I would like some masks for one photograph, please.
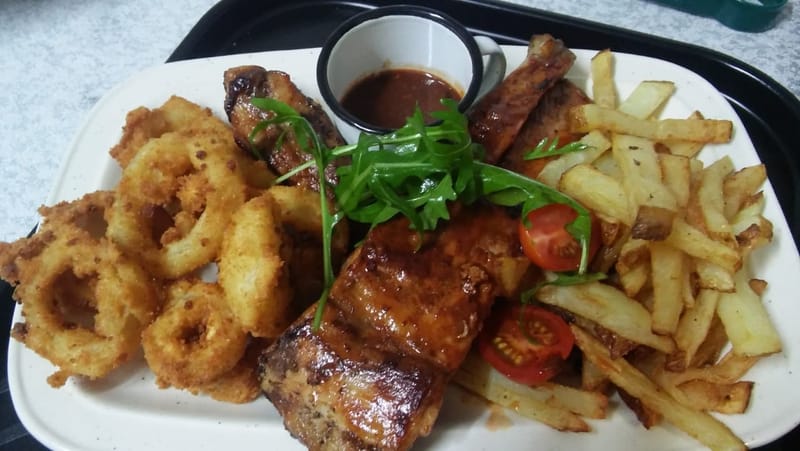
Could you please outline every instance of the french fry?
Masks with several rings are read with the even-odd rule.
[[[666,244],[658,242],[650,242],[651,269],[654,300],[652,312],[653,331],[662,335],[673,334],[676,330],[684,304],[682,293],[681,277],[683,272],[683,254],[678,250]]]
[[[730,247],[712,239],[696,228],[690,225],[684,220],[677,217],[673,223],[670,235],[666,238],[665,242],[691,256],[714,263],[724,268],[729,271],[734,271],[738,270],[742,263],[742,257],[738,252]]]
[[[732,247],[736,245],[729,221],[725,214],[725,201],[723,189],[723,184],[726,176],[732,172],[733,164],[730,158],[725,156],[704,169],[702,178],[697,191],[697,198],[707,232],[711,237],[721,241]]]
[[[616,264],[616,270],[620,273],[625,273],[629,272],[635,267],[642,263],[649,263],[650,259],[650,249],[648,241],[641,239],[636,239],[632,238],[624,242],[621,249],[619,257]]]
[[[540,386],[534,387],[525,387],[555,400],[570,411],[587,418],[598,419],[602,419],[607,417],[608,409],[608,397],[600,392],[574,388],[569,386],[553,383],[545,383]]]
[[[685,369],[677,372],[667,369],[668,364],[664,359],[664,355],[654,355],[649,364],[649,368],[643,369],[641,365],[635,366],[677,401],[686,406],[699,411],[711,411],[730,414],[743,413],[746,409],[749,403],[753,385],[752,381],[742,381],[737,379],[730,382],[711,381],[703,378],[686,379],[679,377],[685,373]]]
[[[752,225],[759,225],[764,219],[762,215],[765,205],[765,200],[762,191],[750,196],[744,201],[735,215],[731,218],[731,227],[734,234],[738,236]]]
[[[613,246],[620,242],[624,239],[625,227],[619,222],[615,220],[600,220],[600,233],[602,246]]]
[[[619,104],[617,110],[621,112],[640,119],[647,119],[657,111],[669,98],[675,92],[675,84],[669,81],[642,81],[624,101]]]
[[[763,193],[757,193],[748,200],[746,206],[739,211],[732,221],[731,228],[736,237],[740,253],[744,256],[748,255],[751,251],[772,241],[773,235],[773,226],[771,222],[762,216],[764,205],[764,200]]]
[[[724,214],[726,218],[731,219],[737,214],[744,204],[746,199],[756,192],[759,187],[766,181],[766,170],[764,164],[760,164],[744,168],[727,176],[724,181],[723,188],[725,201]]]
[[[670,154],[690,158],[695,157],[704,147],[705,143],[701,142],[674,140],[664,140],[660,142],[669,148]],[[698,111],[694,111],[687,119],[694,120],[700,120],[704,119],[703,115]]]
[[[690,367],[681,372],[666,372],[665,377],[669,378],[671,384],[675,385],[679,385],[692,380],[703,380],[718,384],[731,384],[741,379],[761,358],[761,356],[744,356],[735,354],[733,351],[729,351],[725,356],[713,365],[707,365]]]
[[[739,414],[745,411],[749,403],[752,390],[754,384],[750,381],[739,381],[728,384],[713,383],[705,380],[690,380],[676,387],[677,391],[681,392],[685,404],[698,410],[704,410],[730,414]]]
[[[692,157],[689,161],[690,167],[691,181],[691,185],[694,186],[698,184],[700,180],[705,165],[703,161]]]
[[[674,196],[678,207],[685,208],[688,203],[690,194],[691,176],[690,159],[683,156],[668,154],[659,154],[658,156],[664,183],[670,190]]]
[[[592,95],[594,102],[598,105],[608,108],[616,108],[617,98],[617,94],[613,78],[613,55],[608,48],[597,53],[591,60]]]
[[[694,306],[685,310],[679,320],[674,334],[674,338],[678,349],[682,351],[683,367],[685,368],[690,366],[695,357],[696,353],[707,337],[716,313],[716,309],[720,294],[716,291],[712,290],[701,290],[695,300]]]
[[[583,390],[600,392],[604,391],[609,381],[607,377],[590,361],[583,356],[582,355],[581,376],[581,387]]]
[[[759,358],[734,356],[730,352],[722,361],[714,365],[706,365],[677,372],[665,370],[665,365],[656,368],[650,375],[655,382],[677,400],[687,406],[697,410],[704,410],[730,414],[742,413],[747,409],[754,384],[750,381],[740,380]]]
[[[632,224],[633,218],[626,193],[621,184],[615,179],[586,164],[579,164],[566,171],[562,176],[558,186],[561,191],[575,199],[591,210],[619,220],[628,225]]]
[[[735,273],[735,291],[730,293],[722,293],[717,308],[717,313],[723,324],[735,353],[744,356],[756,356],[770,354],[781,351],[782,347],[780,338],[766,310],[760,297],[750,286],[750,278],[745,270]]]
[[[552,160],[545,165],[537,176],[538,180],[552,187],[556,187],[563,173],[569,169],[579,164],[589,164],[599,157],[611,147],[611,142],[606,138],[604,134],[598,131],[592,131],[578,141],[590,147],[582,152],[575,152],[566,154],[557,159]]]
[[[668,119],[654,120],[640,119],[618,111],[593,104],[588,104],[572,108],[569,115],[569,127],[571,132],[580,133],[587,133],[592,130],[599,130],[648,138],[657,141],[678,140],[708,143],[724,143],[730,141],[732,133],[732,122],[725,120],[701,119]]]
[[[632,411],[633,411],[640,423],[647,429],[653,428],[661,423],[663,419],[662,415],[658,412],[646,406],[637,398],[631,395],[619,388],[617,388],[618,394],[627,407]]]
[[[628,227],[612,218],[609,221],[606,216],[599,214],[602,243],[597,253],[591,263],[591,272],[597,272],[608,273],[614,266],[618,260],[623,246],[628,240],[629,234]]]
[[[638,302],[628,297],[621,291],[611,286],[597,282],[592,282],[573,286],[557,286],[551,285],[545,286],[537,291],[536,298],[543,303],[561,308],[595,322],[627,339],[653,348],[666,353],[672,352],[675,347],[671,338],[657,335],[652,332],[652,321],[650,312]]]
[[[623,171],[623,176],[633,175],[648,178],[654,178],[661,179],[661,175],[657,153],[655,150],[655,143],[651,140],[636,136],[616,133],[612,135],[612,150],[615,152],[621,152],[621,155],[614,154],[615,159]]]
[[[615,268],[619,277],[619,281],[626,295],[632,298],[636,296],[639,292],[648,282],[650,278],[650,250],[648,245],[648,241],[641,239],[629,238],[621,247]]]
[[[602,173],[611,177],[619,181],[622,179],[622,175],[621,170],[610,152],[606,152],[595,160],[592,165],[593,167]]]
[[[515,411],[521,415],[541,422],[560,431],[581,432],[591,431],[589,425],[578,415],[559,403],[551,393],[515,383],[509,380],[494,370],[479,357],[473,354],[469,354],[460,368],[453,377],[454,382],[471,392],[489,401]],[[591,410],[591,406],[582,408]],[[592,397],[595,395],[586,395]]]
[[[713,364],[717,362],[722,354],[724,349],[728,346],[729,342],[725,329],[715,312],[712,321],[705,339],[695,353],[690,363],[690,367],[701,367]]]
[[[689,267],[689,258],[684,255],[684,260],[683,271],[681,275],[681,292],[685,308],[692,308],[696,303],[694,280],[694,276]]]
[[[747,450],[746,446],[726,425],[707,413],[695,410],[678,402],[647,377],[622,358],[613,359],[603,345],[582,329],[573,325],[572,329],[576,339],[576,344],[591,361],[618,387],[638,399],[646,406],[660,413],[665,419],[697,440],[713,450]]]
[[[651,272],[650,262],[639,262],[627,270],[627,272],[619,273],[619,280],[624,292],[628,297],[635,298],[646,286],[650,280]]]
[[[765,197],[759,190],[767,178],[764,165],[756,165],[735,171],[732,159],[727,155],[708,165],[696,157],[706,144],[731,141],[732,121],[707,119],[697,110],[685,119],[660,119],[660,114],[676,87],[671,82],[643,81],[621,102],[613,82],[613,54],[603,50],[591,61],[594,103],[572,108],[568,116],[569,132],[586,133],[582,140],[594,148],[584,152],[566,154],[548,163],[539,175],[540,181],[555,187],[592,210],[602,220],[602,248],[592,263],[592,271],[609,272],[606,280],[568,286],[545,285],[536,292],[535,299],[569,313],[572,329],[581,353],[580,389],[542,386],[529,395],[543,409],[557,409],[542,415],[558,427],[582,427],[565,419],[564,410],[589,419],[606,414],[605,407],[586,392],[616,386],[621,399],[648,429],[666,420],[712,449],[745,449],[744,442],[708,412],[741,413],[748,408],[754,384],[741,378],[762,358],[783,349],[779,336],[760,298],[767,290],[766,281],[748,278],[745,263],[751,252],[773,240],[772,223],[764,217]],[[580,403],[589,403],[588,410],[580,410]]]
[[[652,241],[663,241],[671,232],[672,224],[676,215],[676,211],[665,208],[646,205],[641,205],[638,209],[635,221],[631,227],[631,237],[637,239],[642,239]]]
[[[702,289],[712,289],[721,292],[730,292],[734,290],[734,281],[732,272],[714,263],[700,259],[693,259],[695,273],[698,286]]]
[[[612,154],[621,170],[623,178],[622,183],[628,195],[630,204],[635,208],[644,205],[663,208],[673,211],[677,211],[677,202],[671,191],[663,184],[660,164],[652,141],[634,136],[615,134],[612,138]]]

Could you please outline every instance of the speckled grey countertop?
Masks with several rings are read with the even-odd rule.
[[[215,0],[82,0],[56,1],[0,0],[0,188],[0,240],[7,241],[27,234],[38,220],[36,208],[44,202],[71,140],[92,107],[105,92],[142,69],[164,62],[197,21],[215,4]],[[708,47],[733,56],[758,68],[800,96],[800,0],[790,0],[775,28],[763,33],[747,33],[731,30],[712,19],[694,16],[642,0],[512,0],[518,4],[556,12]]]

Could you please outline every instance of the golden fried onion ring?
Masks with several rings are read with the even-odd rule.
[[[140,333],[153,318],[158,309],[159,299],[150,277],[139,265],[125,256],[108,240],[91,236],[89,232],[75,225],[84,213],[107,207],[107,196],[103,193],[86,196],[80,200],[41,210],[51,215],[44,218],[42,230],[31,237],[0,246],[1,277],[17,285],[13,296],[21,303],[25,322],[14,324],[11,335],[60,369],[47,380],[54,386],[61,386],[71,375],[83,375],[93,379],[103,377],[133,356],[139,348]]]
[[[321,244],[322,226],[320,196],[318,192],[296,187],[275,185],[249,201],[234,213],[226,230],[218,262],[218,280],[225,293],[228,304],[244,329],[256,337],[274,338],[281,334],[297,314],[320,295],[322,287],[322,265]],[[347,230],[342,223],[334,232],[332,247],[335,255],[343,255],[347,245]]]
[[[125,169],[116,191],[116,197],[108,215],[108,236],[125,251],[135,256],[157,277],[171,279],[180,277],[211,262],[216,258],[222,239],[223,232],[233,212],[245,202],[246,189],[241,169],[236,156],[237,149],[230,133],[222,134],[210,129],[190,132],[170,132],[148,141],[136,154]],[[172,223],[159,235],[158,212],[170,214]]]
[[[63,201],[51,206],[42,206],[38,210],[43,219],[38,228],[39,232],[46,230],[56,230],[64,226],[76,227],[85,231],[95,238],[99,238],[105,235],[107,224],[105,220],[105,213],[111,206],[114,200],[114,193],[110,191],[100,191],[90,192],[77,201]]]
[[[273,186],[269,191],[281,211],[281,222],[284,227],[284,236],[292,239],[292,257],[289,265],[290,283],[294,290],[295,317],[320,297],[324,284],[324,274],[322,248],[322,224],[320,196],[319,192],[292,186]],[[331,245],[332,258],[335,270],[348,252],[349,234],[347,221],[340,221],[334,228]]]
[[[271,340],[259,339],[251,339],[243,357],[231,370],[210,382],[196,387],[190,387],[186,389],[194,394],[205,394],[218,401],[239,404],[248,403],[258,398],[261,393],[258,365],[258,359],[269,344]]]
[[[244,355],[249,336],[242,329],[225,303],[223,293],[217,284],[194,280],[180,279],[167,288],[167,300],[163,312],[141,333],[145,360],[155,375],[158,386],[164,388],[171,386],[178,388],[193,389],[209,383],[231,371]]]
[[[142,106],[130,111],[126,116],[126,120],[120,140],[108,153],[119,163],[120,167],[124,169],[142,148],[151,140],[172,132],[192,132],[198,130],[209,130],[213,133],[232,135],[229,125],[215,116],[211,110],[189,101],[182,97],[174,95],[158,108],[150,109]],[[239,151],[235,153],[239,164],[242,168],[248,185],[258,189],[264,189],[270,186],[276,177],[264,161],[254,159],[247,152]]]
[[[270,193],[272,189],[250,200],[235,212],[225,232],[218,263],[218,282],[224,291],[227,302],[239,322],[246,331],[257,337],[277,337],[288,326],[292,319],[290,304],[292,294],[286,262],[290,259],[291,243],[285,242],[280,221],[281,212]]]
[[[225,123],[216,118],[210,109],[196,104],[182,97],[173,95],[163,104],[159,108],[151,109],[142,106],[128,112],[120,141],[108,152],[120,165],[124,169],[147,142],[166,133],[183,131],[200,128],[207,129],[217,129],[217,132],[224,131],[226,127]]]

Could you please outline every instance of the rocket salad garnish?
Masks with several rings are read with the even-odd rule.
[[[338,182],[333,188],[336,200],[335,214],[323,207],[323,244],[325,248],[325,289],[320,298],[314,322],[315,329],[319,325],[327,296],[334,277],[331,261],[330,245],[333,228],[343,217],[373,226],[387,221],[400,213],[407,217],[416,231],[422,232],[435,229],[440,220],[449,220],[447,202],[458,201],[468,205],[481,198],[499,205],[520,208],[523,219],[531,210],[553,203],[567,204],[577,212],[577,218],[566,228],[581,245],[582,253],[578,274],[584,274],[587,268],[591,221],[589,211],[567,195],[526,176],[483,162],[483,147],[471,140],[466,117],[458,111],[454,101],[442,100],[447,109],[430,114],[439,122],[428,126],[418,108],[402,128],[385,135],[362,134],[357,143],[329,149],[316,135],[309,122],[289,106],[275,99],[255,98],[251,100],[256,107],[274,114],[271,118],[262,122],[253,130],[251,137],[270,125],[287,124],[297,143],[314,158],[278,179],[276,184],[298,172],[314,166],[318,170],[321,200],[327,208],[327,185],[323,169],[334,159],[349,156],[350,162],[337,168]],[[555,148],[548,148],[547,153],[554,154]]]

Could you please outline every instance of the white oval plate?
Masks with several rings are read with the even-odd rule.
[[[60,389],[52,389],[45,380],[55,369],[46,361],[12,339],[9,348],[8,374],[12,399],[22,423],[40,442],[53,449],[96,450],[141,450],[296,449],[304,448],[284,430],[281,418],[265,398],[244,406],[224,404],[173,389],[159,390],[141,358],[101,382],[71,381]],[[118,141],[127,112],[139,106],[158,107],[173,93],[210,108],[223,118],[223,70],[248,63],[286,71],[306,94],[320,100],[314,77],[318,49],[304,49],[228,56],[171,63],[144,70],[112,90],[97,103],[72,143],[47,204],[73,199],[93,190],[112,188],[119,177],[119,170],[107,151]],[[749,411],[744,415],[720,416],[751,448],[777,439],[800,422],[800,356],[796,353],[800,338],[800,303],[795,302],[800,259],[771,185],[764,188],[767,199],[765,216],[774,222],[774,243],[756,254],[753,263],[754,274],[770,281],[763,298],[786,347],[782,353],[763,359],[746,377],[756,382]],[[513,424],[505,429],[487,427],[488,410],[451,387],[432,435],[417,442],[415,449],[459,450],[471,449],[613,449],[682,450],[703,448],[695,441],[668,424],[646,431],[628,409],[615,400],[607,420],[591,421],[593,433],[562,433],[508,412]],[[735,133],[730,144],[708,146],[701,155],[707,162],[729,153],[737,168],[760,162],[740,119],[719,92],[703,78],[677,65],[652,58],[616,53],[615,78],[620,96],[624,97],[642,80],[673,80],[678,88],[661,116],[683,118],[698,108],[706,117],[733,120]],[[596,51],[574,50],[578,58],[568,77],[589,92],[589,61]],[[525,58],[526,46],[505,46],[510,71]],[[22,320],[17,308],[14,321]]]

